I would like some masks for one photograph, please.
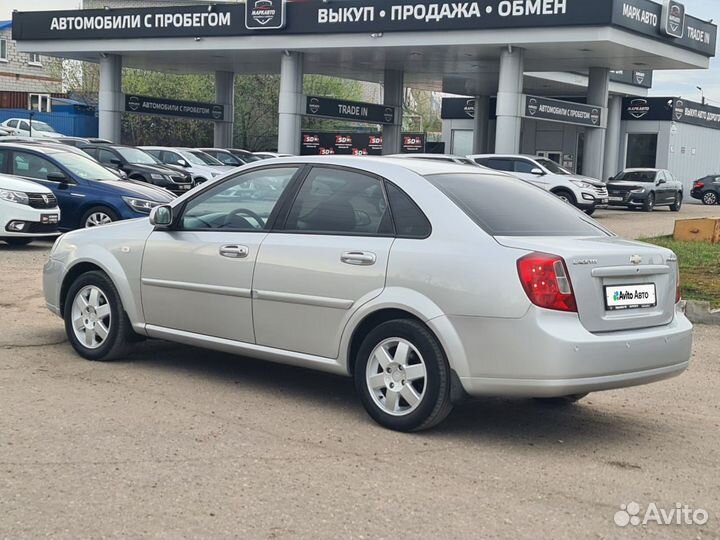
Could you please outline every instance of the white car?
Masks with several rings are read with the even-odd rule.
[[[184,167],[192,176],[195,183],[200,184],[220,176],[234,169],[233,167],[223,165],[223,163],[209,155],[197,149],[173,147],[143,146],[138,147],[157,158],[164,164]]]
[[[408,159],[415,159],[437,161],[460,164],[463,165],[479,166],[476,162],[464,156],[449,154],[418,153],[417,153],[410,153],[406,154],[397,154],[386,156],[391,158]]]
[[[290,154],[279,153],[273,152],[254,152],[253,155],[261,159],[270,159],[286,157],[292,157],[292,155]]]
[[[278,159],[250,164],[152,210],[149,218],[67,233],[56,243],[44,268],[45,299],[50,311],[64,318],[69,341],[79,355],[92,360],[119,359],[139,335],[296,365],[354,377],[358,396],[371,416],[383,426],[403,431],[423,430],[441,421],[463,395],[555,398],[571,403],[592,392],[649,383],[679,375],[689,366],[693,327],[679,308],[678,260],[669,249],[617,238],[592,219],[530,183],[480,168],[435,161],[372,157],[322,156]]]
[[[64,135],[58,132],[48,124],[41,121],[17,118],[12,118],[5,121],[0,124],[4,129],[10,131],[12,135],[24,137],[64,137]]]
[[[602,181],[583,176],[575,175],[547,158],[525,155],[485,154],[487,155],[473,155],[467,156],[478,164],[496,170],[506,172],[514,176],[543,188],[563,200],[592,215],[597,208],[608,204],[608,191],[606,186]]]
[[[56,197],[49,189],[39,184],[12,176],[0,174],[0,239],[10,245],[26,245],[38,238],[59,235],[58,228],[60,220],[60,211]]]

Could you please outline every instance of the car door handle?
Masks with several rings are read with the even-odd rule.
[[[352,265],[356,265],[367,266],[374,265],[377,259],[375,253],[363,251],[352,251],[350,252],[346,252],[341,255],[341,262]]]
[[[249,254],[249,248],[245,246],[237,245],[227,245],[221,247],[219,251],[220,255],[224,257],[231,258],[247,258]]]

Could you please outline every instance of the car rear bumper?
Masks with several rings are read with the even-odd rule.
[[[585,330],[576,314],[547,311],[532,307],[523,319],[482,319],[467,317],[452,317],[448,318],[461,342],[458,358],[465,359],[465,365],[454,366],[467,393],[476,396],[496,395],[530,397],[551,397],[638,385],[677,376],[688,367],[692,345],[692,325],[682,313],[678,312],[670,324],[654,328],[594,334]],[[448,354],[452,364],[455,356],[451,347]]]

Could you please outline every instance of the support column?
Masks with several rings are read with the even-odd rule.
[[[235,73],[219,71],[215,73],[215,79],[216,103],[224,106],[224,118],[214,122],[214,146],[220,148],[232,148],[234,144],[234,87]]]
[[[403,118],[404,84],[404,72],[391,70],[386,69],[384,75],[383,104],[395,108],[396,112],[395,123],[383,126],[383,155],[396,154],[401,153],[401,135]]]
[[[473,154],[484,154],[489,152],[489,113],[490,101],[488,96],[477,96],[475,99],[475,114],[473,128],[474,133],[473,144]]]
[[[99,70],[99,88],[98,103],[99,137],[119,144],[121,140],[121,116],[124,109],[124,97],[122,91],[122,57],[117,55],[105,55],[100,59]]]
[[[497,119],[495,153],[515,154],[519,153],[522,121],[522,104],[524,61],[524,49],[509,47],[501,51],[498,93],[497,100]]]
[[[604,127],[587,129],[585,141],[583,169],[583,174],[592,178],[601,179],[603,175],[606,131]],[[587,99],[587,104],[603,107],[607,113],[609,93],[609,69],[593,67],[589,71],[589,77]]]
[[[286,51],[281,58],[281,66],[279,100],[278,147],[278,152],[296,155],[300,155],[301,143],[301,134],[303,106],[302,102],[303,90],[303,53]]]
[[[623,167],[619,165],[621,130],[622,105],[623,99],[621,96],[611,96],[609,103],[607,126],[607,130],[605,142],[605,155],[602,180],[606,180],[620,171]]]

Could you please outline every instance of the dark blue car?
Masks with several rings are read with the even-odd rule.
[[[31,144],[0,144],[0,172],[32,180],[49,188],[56,195],[61,211],[60,229],[64,231],[107,224],[114,221],[147,216],[154,206],[167,203],[174,199],[174,195],[164,189],[130,180],[125,180],[92,159],[78,153],[57,148]]]

